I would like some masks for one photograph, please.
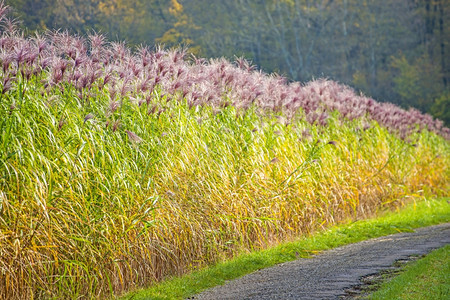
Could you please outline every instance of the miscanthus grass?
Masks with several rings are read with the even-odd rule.
[[[100,93],[88,109],[82,108],[70,93],[65,95],[41,96],[39,83],[31,83],[27,95],[18,109],[8,109],[18,96],[12,92],[2,103],[2,143],[8,145],[9,152],[2,152],[0,238],[1,297],[6,298],[54,297],[69,298],[106,296],[159,280],[169,275],[180,274],[242,251],[262,248],[287,238],[307,233],[321,226],[328,226],[349,217],[359,219],[372,215],[382,206],[399,204],[410,196],[430,194],[448,194],[448,143],[433,133],[423,132],[414,136],[414,146],[390,134],[374,122],[368,130],[358,130],[364,121],[343,122],[335,115],[326,129],[315,127],[304,121],[301,114],[289,125],[283,124],[279,115],[261,115],[251,108],[239,116],[233,106],[214,112],[208,106],[190,108],[183,100],[169,103],[160,115],[148,115],[146,109],[130,102],[122,106],[119,128],[124,126],[128,131],[114,130],[114,125],[106,126],[105,108],[109,99]],[[309,130],[311,137],[303,137],[304,130]]]
[[[399,205],[410,197],[429,195],[448,195],[449,131],[441,122],[414,110],[406,111],[390,104],[380,104],[334,82],[322,80],[305,84],[289,83],[279,76],[270,76],[256,70],[245,61],[186,59],[184,51],[158,49],[153,52],[144,47],[133,53],[121,43],[108,43],[99,35],[89,36],[88,40],[59,31],[26,39],[6,16],[7,7],[0,1],[0,82],[0,298],[103,298],[174,275],[178,275],[235,254],[268,246],[350,218],[359,219],[370,216],[381,208]]]

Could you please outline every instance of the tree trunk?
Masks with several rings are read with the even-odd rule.
[[[446,66],[445,44],[444,27],[444,8],[443,1],[441,0],[438,5],[439,7],[439,22],[440,42],[441,66],[443,74],[443,82],[445,87],[447,87],[448,80],[447,78],[448,74]]]

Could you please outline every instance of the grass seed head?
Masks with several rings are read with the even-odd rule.
[[[130,141],[133,143],[140,143],[144,140],[143,139],[139,137],[139,136],[132,132],[128,130],[126,130],[126,132]]]
[[[90,113],[84,117],[84,123],[85,123],[90,120],[94,119],[94,115]]]

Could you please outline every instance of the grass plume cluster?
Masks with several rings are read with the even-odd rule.
[[[300,235],[351,217],[364,219],[383,205],[395,205],[399,199],[426,194],[448,195],[449,131],[441,122],[414,110],[408,111],[355,94],[351,89],[323,79],[302,85],[257,71],[245,61],[187,59],[185,51],[141,48],[133,52],[120,43],[108,43],[99,34],[84,38],[61,32],[49,32],[46,36],[24,37],[7,15],[7,7],[2,3],[0,7],[1,34],[0,43],[0,298],[96,298],[116,294],[203,266],[242,251],[263,248],[284,239]]]

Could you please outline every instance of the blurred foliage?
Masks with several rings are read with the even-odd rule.
[[[307,81],[314,78],[327,77],[347,84],[378,100],[397,103],[405,107],[412,106],[436,115],[435,103],[441,103],[450,80],[450,63],[448,59],[448,42],[450,38],[449,22],[450,2],[443,0],[331,0],[320,1],[298,0],[269,1],[251,0],[232,0],[228,1],[210,0],[150,0],[125,1],[121,0],[6,0],[14,9],[28,30],[63,28],[83,34],[96,30],[115,40],[126,40],[130,45],[149,44],[163,44],[169,47],[180,45],[189,46],[192,53],[207,57],[228,57],[243,56],[267,72],[277,72],[292,80]],[[440,116],[448,114],[448,105],[438,112]]]
[[[404,55],[399,55],[399,57],[393,57],[392,60],[391,65],[393,69],[397,73],[393,80],[394,80],[394,91],[400,96],[403,103],[401,104],[414,106],[424,111],[430,111],[434,99],[438,98],[443,93],[444,87],[442,80],[435,80],[441,77],[439,65],[434,65],[428,54],[426,52],[424,55],[411,62],[410,63]]]
[[[442,120],[448,126],[450,123],[450,109],[449,111],[450,103],[450,89],[447,89],[440,97],[436,99],[432,107],[431,108],[431,113],[436,117]]]

